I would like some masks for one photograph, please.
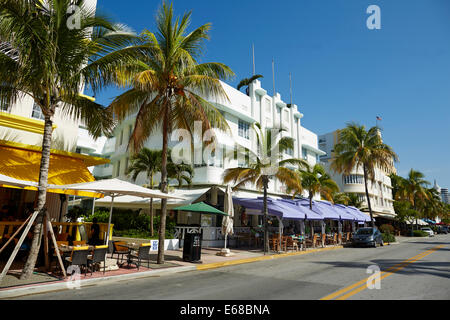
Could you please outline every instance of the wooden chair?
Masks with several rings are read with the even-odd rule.
[[[350,243],[351,241],[351,233],[349,232],[347,232],[345,240],[345,243]]]
[[[312,239],[306,239],[306,243],[307,247],[309,244],[311,248],[315,248],[317,245],[317,241],[318,237],[315,233]]]
[[[68,241],[69,233],[60,233],[62,234],[58,234],[56,237],[57,241]]]
[[[278,251],[279,249],[279,237],[275,235],[273,237],[269,239],[269,244],[270,250],[274,251]]]
[[[287,251],[287,241],[288,241],[287,239],[288,237],[286,236],[282,236],[281,241],[280,247],[280,251]],[[293,239],[290,236],[289,238]]]
[[[289,236],[285,238],[287,239],[286,243],[286,250],[290,250],[289,249],[293,250],[298,251],[299,249],[297,241],[295,241],[292,239],[293,238]]]
[[[337,234],[335,233],[332,238],[328,238],[327,240],[327,244],[336,245],[337,241]]]
[[[342,235],[340,234],[339,233],[338,238],[337,244],[341,245],[342,243]]]
[[[321,235],[321,243],[322,247],[325,247],[326,243],[326,235],[325,233]]]

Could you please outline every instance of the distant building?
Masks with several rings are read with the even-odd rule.
[[[450,202],[448,189],[446,188],[441,188],[441,194],[442,202],[447,203],[445,204],[449,204]]]
[[[323,166],[339,186],[341,192],[357,194],[362,202],[364,207],[363,211],[368,211],[368,206],[365,191],[363,168],[356,168],[348,175],[337,174],[330,167],[335,145],[339,143],[339,135],[340,129],[336,131],[319,136],[319,148],[327,154],[322,156],[321,155],[320,160]],[[389,175],[396,172],[394,165],[386,172],[380,169],[375,169],[375,182],[368,181],[368,187],[372,210],[375,217],[389,219],[393,219],[395,215],[393,204],[392,187]]]

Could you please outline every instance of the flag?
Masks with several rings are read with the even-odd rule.
[[[379,121],[382,121],[382,118],[378,116],[375,118]]]

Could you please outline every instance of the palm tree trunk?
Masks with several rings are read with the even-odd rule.
[[[154,235],[154,228],[153,223],[154,223],[153,219],[154,221],[153,212],[153,198],[151,198],[150,201],[150,233],[152,238]]]
[[[151,237],[155,236],[154,235],[154,220],[153,203],[153,198],[151,198],[150,201],[150,229]],[[154,183],[153,178],[153,174],[151,174],[150,181],[150,185],[152,190],[153,189]]]
[[[268,220],[268,214],[267,197],[268,181],[268,177],[263,175],[264,200],[263,208],[264,214],[264,255],[269,252],[269,239]]]
[[[161,191],[167,194],[167,171],[168,149],[168,141],[169,129],[168,125],[169,117],[168,113],[169,109],[166,107],[166,113],[163,121],[163,141],[162,154],[161,177]],[[162,199],[161,204],[161,212],[159,234],[159,240],[158,251],[157,264],[164,264],[164,247],[166,227],[167,207],[167,199]]]
[[[367,170],[365,165],[363,166],[364,176],[365,188],[366,196],[368,204],[369,211],[371,219],[371,226],[373,229],[374,225],[374,221],[373,216],[370,199],[368,188],[368,181],[367,183],[368,177]]]
[[[50,162],[50,154],[52,134],[53,126],[53,122],[49,116],[45,116],[45,121],[42,148],[42,154],[40,168],[39,186],[37,207],[35,211],[39,211],[39,215],[36,219],[36,223],[34,229],[32,243],[29,255],[22,272],[20,279],[23,280],[28,279],[33,273],[35,267],[41,244],[43,224],[44,204],[45,206],[46,201],[48,178],[48,174]]]
[[[310,210],[311,210],[313,209],[312,204],[313,198],[313,194],[310,190],[309,193],[309,198]]]

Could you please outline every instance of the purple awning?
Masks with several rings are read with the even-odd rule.
[[[322,220],[321,216],[307,209],[298,206],[294,203],[289,203],[284,200],[276,200],[269,198],[267,200],[268,211],[269,215],[277,216],[277,217],[285,219],[298,220]],[[263,198],[252,199],[242,198],[233,198],[234,203],[238,204],[246,208],[258,210],[262,212],[263,210],[264,202]]]
[[[349,221],[357,221],[359,217],[351,213],[347,210],[345,206],[340,206],[331,204],[330,202],[325,201],[321,201],[320,200],[319,205],[324,206],[330,209],[330,210],[334,210],[340,217],[340,220]]]
[[[370,216],[369,216],[358,209],[354,207],[348,206],[350,207],[346,207],[350,212],[354,214],[359,216],[360,217],[360,221],[365,222],[371,222],[371,220]]]
[[[322,217],[322,219],[336,220],[340,220],[340,215],[330,208],[329,207],[320,205],[320,202],[316,201],[312,201],[312,211],[313,211],[318,214]],[[310,208],[310,203],[308,199],[297,199],[293,201],[295,201],[305,207]]]
[[[308,207],[306,207],[302,205],[297,201],[293,200],[282,199],[278,201],[285,205],[289,206],[300,212],[304,215],[306,220],[323,220],[324,218],[319,214],[313,211]]]

